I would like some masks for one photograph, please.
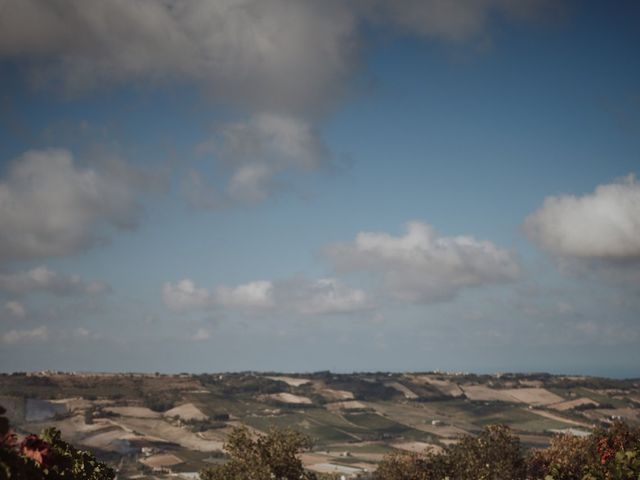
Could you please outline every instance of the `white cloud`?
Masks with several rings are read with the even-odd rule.
[[[381,277],[385,290],[396,299],[414,302],[431,302],[452,299],[463,287],[510,282],[517,278],[520,270],[519,265],[513,254],[487,241],[480,241],[468,236],[442,237],[430,226],[422,222],[414,221],[407,224],[407,234],[397,237],[384,233],[360,232],[354,242],[335,244],[328,247],[325,252],[341,272],[358,271],[368,272]]]
[[[410,0],[355,2],[336,0],[112,0],[22,0],[5,4],[0,32],[0,58],[19,58],[29,68],[35,83],[59,85],[74,93],[115,84],[160,84],[171,83],[195,85],[216,101],[230,105],[251,116],[247,121],[224,126],[213,143],[219,155],[233,161],[224,173],[228,178],[223,187],[208,185],[199,173],[190,172],[182,181],[182,189],[189,203],[199,208],[218,209],[233,205],[261,202],[286,185],[286,172],[315,171],[326,159],[327,153],[315,131],[316,124],[351,89],[350,80],[360,63],[360,46],[364,43],[363,24],[389,25],[409,34],[458,42],[485,36],[492,16],[496,13],[509,18],[535,16],[550,0],[466,0],[451,2],[444,0]]]
[[[50,270],[45,266],[40,266],[30,270],[10,273],[0,273],[0,291],[18,295],[39,292],[46,292],[57,295],[86,294],[90,295],[103,293],[109,291],[109,286],[102,282],[94,281],[87,282],[76,275],[64,275]]]
[[[309,280],[302,278],[296,278],[279,283],[276,289],[276,296],[281,309],[303,315],[321,315],[345,313],[350,313],[365,310],[372,308],[372,301],[365,291],[347,286],[333,278],[325,278],[317,280]]]
[[[28,151],[12,162],[7,176],[0,186],[0,261],[68,255],[85,249],[108,238],[105,227],[109,226],[121,229],[135,228],[139,209],[136,203],[136,192],[145,188],[144,179],[136,175],[132,168],[117,160],[106,163],[102,169],[76,167],[70,151],[58,149]]]
[[[359,2],[300,0],[112,0],[107,2],[99,0],[23,0],[8,3],[3,10],[3,27],[0,31],[0,56],[30,58],[35,80],[63,82],[67,89],[75,91],[113,83],[183,81],[195,83],[217,98],[247,106],[253,111],[279,111],[298,112],[325,108],[328,101],[339,97],[358,61],[359,46],[362,42],[361,25],[368,19],[377,24],[389,24],[410,34],[456,42],[487,36],[491,18],[497,14],[508,19],[534,18],[558,2],[547,0],[457,0],[407,0]]]
[[[49,338],[49,333],[46,326],[42,326],[29,330],[12,330],[2,335],[2,341],[7,344],[36,343],[46,342]]]
[[[226,176],[226,185],[218,192],[212,185],[208,185],[201,174],[192,169],[183,180],[182,190],[186,198],[193,207],[215,209],[235,204],[251,204],[263,201],[280,189],[286,187],[284,174],[311,172],[329,165],[330,161],[328,151],[312,124],[302,118],[289,115],[266,113],[253,114],[247,121],[226,124],[219,127],[216,136],[203,143],[197,150],[202,154],[213,154],[219,162],[219,171]]]
[[[0,31],[0,56],[31,58],[36,78],[63,82],[67,89],[75,91],[108,84],[136,81],[142,82],[187,81],[195,83],[217,98],[249,106],[253,110],[285,109],[295,111],[321,107],[340,89],[354,62],[356,20],[345,2],[331,1],[249,0],[135,0],[113,0],[105,2],[100,0],[23,0],[9,3],[3,10],[3,27]]]
[[[228,190],[231,197],[244,202],[256,203],[265,200],[270,194],[273,187],[273,173],[266,164],[260,163],[253,163],[255,164],[245,165],[236,170],[230,180]]]
[[[164,284],[163,291],[163,300],[166,306],[172,310],[177,311],[184,311],[201,309],[206,308],[211,305],[211,295],[206,289],[196,288],[195,283],[189,279],[184,279],[174,285],[168,282]]]
[[[186,279],[175,285],[168,283],[164,285],[163,298],[166,306],[174,311],[203,310],[215,308],[221,308],[268,312],[266,311],[303,315],[322,315],[354,312],[372,308],[372,301],[363,290],[351,288],[334,279],[329,278],[310,281],[302,277],[277,282],[265,281],[255,281],[233,287],[225,286],[218,286],[213,293],[203,288],[197,288],[192,280]]]
[[[565,195],[548,197],[541,208],[527,217],[525,221],[525,233],[540,247],[559,257],[615,261],[640,260],[640,186],[632,174],[613,183],[598,186],[594,193],[581,196]]]
[[[189,337],[190,340],[195,341],[205,341],[210,339],[211,337],[211,332],[208,330],[204,328],[198,328],[196,332],[190,336]]]
[[[272,283],[268,281],[254,281],[234,287],[221,286],[216,289],[214,303],[225,307],[248,308],[269,308],[274,306],[273,292],[274,288]]]
[[[11,316],[19,318],[24,318],[26,315],[26,310],[23,304],[17,301],[7,301],[5,304],[5,308]]]
[[[265,161],[277,168],[293,167],[304,170],[313,170],[321,166],[326,157],[326,149],[318,139],[317,134],[309,123],[302,119],[286,115],[267,113],[254,114],[247,122],[233,123],[223,126],[220,130],[221,153],[225,161],[232,165],[251,165],[258,160]]]

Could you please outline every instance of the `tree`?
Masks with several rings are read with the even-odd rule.
[[[616,422],[607,430],[598,430],[591,435],[591,441],[590,450],[593,460],[587,465],[584,480],[626,480],[631,479],[635,480],[640,478],[640,428],[631,428],[623,422]]]
[[[297,456],[301,452],[311,447],[311,441],[309,437],[290,429],[282,430],[271,430],[267,435],[258,435],[254,437],[246,427],[236,427],[231,432],[225,445],[225,449],[231,459],[227,463],[222,465],[203,469],[200,473],[202,480],[316,480],[316,475],[305,471],[301,461]]]
[[[607,430],[597,429],[592,435],[582,438],[565,435],[555,437],[548,448],[533,452],[528,458],[529,470],[529,477],[535,479],[566,480],[627,480],[640,478],[640,428],[634,429],[618,421]]]
[[[460,480],[502,480],[506,479],[515,480],[524,479],[526,475],[526,466],[518,437],[512,434],[510,428],[504,425],[491,425],[486,427],[478,437],[464,436],[459,443],[450,447],[448,451],[449,460],[452,467],[451,477]]]
[[[3,416],[6,410],[0,406],[0,480],[114,480],[115,472],[105,464],[96,460],[95,456],[90,452],[77,449],[61,439],[59,430],[54,429],[46,429],[41,436],[29,435],[18,444],[16,435],[12,432],[7,418]]]
[[[507,426],[492,425],[485,428],[478,437],[464,436],[458,444],[449,447],[439,454],[428,453],[422,454],[397,454],[389,456],[380,464],[375,477],[380,480],[440,480],[444,479],[467,480],[521,480],[526,478],[526,465],[521,449],[519,439],[513,435]]]
[[[375,478],[381,480],[425,480],[442,479],[446,478],[451,469],[448,458],[444,455],[428,453],[423,454],[413,453],[396,453],[388,456],[378,467],[375,473]]]
[[[543,479],[550,476],[555,480],[568,480],[581,479],[588,464],[592,462],[592,455],[590,451],[591,440],[587,437],[579,437],[568,434],[564,434],[553,437],[548,448],[544,449],[535,450],[530,453],[528,457],[528,463],[529,477],[535,479]]]
[[[607,430],[598,430],[584,438],[565,435],[554,437],[547,449],[535,450],[524,456],[518,438],[511,434],[509,427],[496,425],[489,426],[477,437],[465,436],[457,444],[449,447],[439,454],[396,454],[388,456],[379,466],[375,476],[379,480],[525,480],[640,480],[640,428],[632,428],[623,423],[616,423]]]

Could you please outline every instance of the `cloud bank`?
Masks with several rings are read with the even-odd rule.
[[[221,286],[216,289],[213,300],[214,304],[230,308],[242,308],[246,309],[267,308],[275,307],[274,290],[274,286],[272,282],[268,281],[255,281],[233,287]]]
[[[6,333],[2,334],[1,338],[3,343],[8,344],[39,343],[47,342],[50,336],[48,328],[45,325],[28,330],[12,330]]]
[[[247,106],[251,111],[300,112],[325,108],[327,102],[337,97],[357,64],[362,37],[362,25],[390,26],[404,33],[451,42],[461,42],[488,35],[488,28],[494,15],[511,20],[537,18],[559,4],[548,0],[461,0],[454,2],[443,0],[352,1],[276,0],[139,0],[114,0],[107,2],[96,0],[23,0],[9,3],[3,10],[3,28],[0,32],[0,56],[30,59],[34,79],[62,83],[69,91],[83,90],[116,83],[177,81],[195,83],[218,99]]]
[[[149,179],[122,162],[117,160],[105,164],[103,168],[80,167],[75,164],[71,152],[61,149],[29,150],[13,161],[4,180],[0,184],[0,262],[60,256],[76,253],[108,239],[107,228],[131,229],[136,226],[140,208],[136,201],[138,192],[150,188]]]
[[[177,311],[187,311],[208,308],[211,304],[211,294],[205,289],[196,287],[195,283],[190,279],[184,279],[175,284],[168,282],[164,284],[162,294],[163,300],[166,306],[172,310]]]
[[[405,34],[452,43],[486,41],[492,18],[496,16],[509,20],[536,18],[554,2],[547,0],[464,0],[453,2],[440,0],[354,1],[328,0],[109,0],[25,0],[7,3],[3,9],[3,27],[0,31],[0,58],[20,59],[36,85],[56,86],[75,94],[111,86],[138,84],[195,86],[207,97],[247,116],[245,121],[222,126],[214,139],[217,160],[227,178],[223,185],[208,180],[202,172],[191,168],[182,181],[182,190],[191,207],[210,209],[261,202],[286,186],[286,174],[316,171],[329,157],[316,132],[318,123],[352,90],[368,28],[388,28]]]
[[[315,280],[309,280],[301,277],[277,282],[265,281],[255,281],[233,287],[221,286],[212,291],[202,288],[197,288],[192,280],[186,278],[175,284],[168,282],[163,286],[163,301],[169,309],[179,312],[217,308],[235,309],[256,312],[275,312],[302,315],[325,315],[355,312],[372,308],[372,301],[363,290],[350,287],[335,279],[328,278]]]
[[[396,237],[386,233],[360,232],[354,242],[334,244],[326,248],[325,253],[339,272],[364,272],[381,278],[384,291],[397,300],[426,303],[453,299],[464,287],[506,283],[518,278],[520,271],[518,262],[512,253],[486,241],[481,241],[469,236],[443,237],[427,224],[415,221],[407,223],[406,235]]]
[[[108,1],[90,0],[79,2],[68,0],[26,0],[8,4],[3,13],[3,28],[0,34],[0,56],[30,58],[34,79],[61,83],[69,91],[81,91],[111,84],[137,82],[193,82],[218,100],[247,106],[252,110],[300,112],[323,107],[326,101],[334,97],[351,70],[356,47],[355,30],[356,19],[345,2],[332,1],[244,0],[175,0],[171,1],[141,0],[134,2],[123,0]]]
[[[215,136],[200,145],[198,149],[199,153],[214,156],[218,162],[218,172],[224,176],[226,184],[218,191],[214,185],[208,184],[202,174],[192,169],[183,180],[182,187],[183,194],[191,206],[198,208],[217,209],[237,204],[254,204],[263,201],[279,190],[286,188],[286,182],[283,178],[284,174],[306,173],[322,169],[330,165],[330,156],[315,127],[303,118],[269,113],[258,113],[243,122],[235,122],[222,125],[217,131]]]
[[[630,175],[618,181],[598,186],[593,193],[582,196],[565,195],[546,197],[542,207],[527,217],[524,226],[526,234],[538,246],[556,256],[588,260],[622,261],[627,260],[640,260],[640,187],[634,175]]]
[[[333,278],[325,278],[312,281],[302,278],[295,278],[280,283],[276,291],[277,304],[285,305],[287,309],[302,315],[317,315],[351,313],[372,308],[374,302],[364,290],[348,287],[338,280]]]

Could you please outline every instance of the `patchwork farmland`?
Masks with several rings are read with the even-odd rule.
[[[372,471],[384,456],[395,451],[439,451],[465,435],[478,433],[485,425],[499,423],[509,425],[527,447],[544,447],[555,432],[585,432],[619,418],[636,425],[640,423],[640,381],[568,376],[503,374],[499,375],[450,374],[438,372],[337,374],[322,372],[300,375],[263,374],[254,372],[192,375],[132,374],[92,374],[43,372],[0,375],[0,404],[6,407],[12,422],[22,435],[53,426],[59,428],[68,441],[91,449],[118,469],[120,478],[163,478],[178,475],[191,479],[201,467],[225,461],[224,442],[233,426],[243,425],[256,432],[265,432],[274,427],[296,429],[314,438],[314,449],[301,457],[310,470],[353,477]]]

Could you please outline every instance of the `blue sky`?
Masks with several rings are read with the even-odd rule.
[[[273,0],[86,2],[30,0],[8,4],[0,13],[0,226],[0,362],[4,371],[46,369],[113,371],[376,370],[555,371],[621,376],[640,376],[640,186],[635,178],[640,164],[640,8],[633,2],[617,2],[482,1],[324,2]]]

